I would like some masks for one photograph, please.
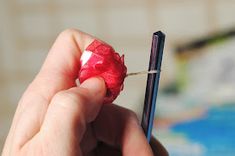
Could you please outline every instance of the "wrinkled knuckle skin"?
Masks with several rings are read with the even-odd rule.
[[[52,103],[67,103],[71,101],[69,101],[70,99],[68,97],[68,93],[64,92],[66,91],[61,91],[57,93],[56,93],[53,98],[52,101]]]
[[[83,34],[82,31],[81,31],[78,29],[73,28],[70,28],[66,29],[59,34],[59,38],[63,39],[67,39],[65,38],[70,39],[72,38],[76,35],[81,36]]]
[[[71,111],[79,111],[81,110],[83,106],[88,100],[85,95],[81,94],[82,93],[77,93],[70,91],[62,91],[58,93],[54,96],[53,101],[53,103],[59,104],[61,106],[66,109],[71,109]]]

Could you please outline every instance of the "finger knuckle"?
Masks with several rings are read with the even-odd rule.
[[[79,113],[83,109],[83,105],[86,103],[87,99],[85,95],[78,93],[77,93],[70,91],[62,91],[58,93],[54,96],[53,101],[55,103],[61,106],[65,109],[72,109],[70,110],[75,111]]]
[[[71,37],[73,34],[80,33],[80,30],[73,28],[67,28],[69,29],[65,29],[65,30],[61,32],[59,36],[64,38],[65,37]]]
[[[139,121],[137,115],[134,111],[130,110],[127,110],[127,114],[128,118],[131,123],[136,123],[134,124],[139,123]]]
[[[58,102],[67,102],[68,98],[67,94],[68,95],[65,91],[61,91],[57,93],[56,93],[53,98],[52,101],[53,102],[57,103]]]

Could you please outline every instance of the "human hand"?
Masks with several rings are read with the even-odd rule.
[[[112,104],[101,106],[106,92],[105,82],[100,78],[92,78],[85,81],[79,86],[76,85],[76,80],[79,68],[79,62],[82,51],[94,40],[94,37],[74,29],[62,32],[57,39],[51,49],[40,71],[36,77],[26,90],[19,103],[3,150],[3,156],[21,155],[25,156],[29,155],[38,156],[65,156],[82,155],[86,156],[101,155],[121,155],[127,156],[138,155],[149,156],[153,155],[152,151],[147,141],[134,113],[128,110]]]

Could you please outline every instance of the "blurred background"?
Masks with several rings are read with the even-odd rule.
[[[59,33],[68,28],[77,28],[98,37],[112,45],[119,53],[124,54],[128,72],[147,70],[151,43],[152,33],[161,29],[166,35],[166,39],[159,92],[157,103],[155,123],[153,133],[163,144],[172,156],[227,155],[235,155],[235,144],[232,138],[235,138],[234,126],[235,116],[235,41],[234,35],[235,21],[235,0],[148,0],[144,1],[138,0],[133,1],[127,0],[112,1],[106,0],[88,0],[84,1],[80,0],[9,0],[0,2],[0,111],[0,148],[1,150],[12,120],[17,103],[23,92],[39,70],[52,44]],[[133,77],[128,77],[125,81],[125,88],[115,103],[134,110],[141,119],[146,81],[146,74]]]

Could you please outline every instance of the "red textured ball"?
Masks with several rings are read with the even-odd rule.
[[[107,90],[106,96],[104,100],[104,103],[112,103],[123,89],[123,84],[125,76],[126,78],[127,69],[124,63],[124,55],[121,56],[117,53],[116,53],[112,47],[104,43],[97,40],[94,40],[86,49],[83,53],[81,57],[81,65],[78,77],[80,82],[81,83],[87,79],[95,76],[99,76],[103,78],[106,84]]]

